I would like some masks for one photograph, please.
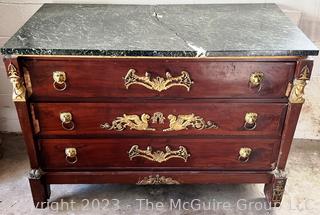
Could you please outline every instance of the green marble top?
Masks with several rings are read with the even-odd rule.
[[[200,5],[124,5],[44,4],[27,22],[1,49],[1,53],[7,55],[73,55],[96,56],[163,56],[172,57],[257,56],[305,56],[318,54],[318,49],[284,14],[275,4],[222,4]]]

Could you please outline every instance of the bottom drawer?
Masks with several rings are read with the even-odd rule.
[[[93,169],[149,169],[187,169],[242,170],[269,170],[273,168],[276,156],[272,153],[278,148],[280,141],[275,139],[191,139],[165,138],[118,138],[116,139],[46,139],[40,140],[42,160],[44,165],[44,169],[72,169],[76,170]]]

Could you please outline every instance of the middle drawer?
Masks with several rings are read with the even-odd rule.
[[[144,135],[159,135],[163,136],[182,135],[239,135],[262,136],[279,137],[281,133],[286,111],[287,105],[280,103],[269,103],[265,104],[259,103],[170,103],[35,103],[33,106],[35,110],[35,120],[38,120],[40,129],[40,135]]]

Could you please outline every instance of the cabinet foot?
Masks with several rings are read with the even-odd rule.
[[[271,206],[272,207],[280,207],[284,192],[287,179],[286,174],[284,171],[280,170],[275,170],[272,182],[269,184],[265,184],[264,190],[267,200]]]
[[[46,183],[44,177],[42,177],[44,173],[41,169],[32,169],[29,174],[29,182],[32,194],[34,204],[36,208],[43,208],[47,207],[48,201],[48,200],[50,197],[51,192],[50,189],[50,185]]]

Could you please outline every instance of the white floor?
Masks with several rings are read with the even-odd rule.
[[[295,134],[295,138],[310,139],[320,139],[320,77],[313,77],[309,82],[305,90],[305,96],[306,100],[303,106]]]

